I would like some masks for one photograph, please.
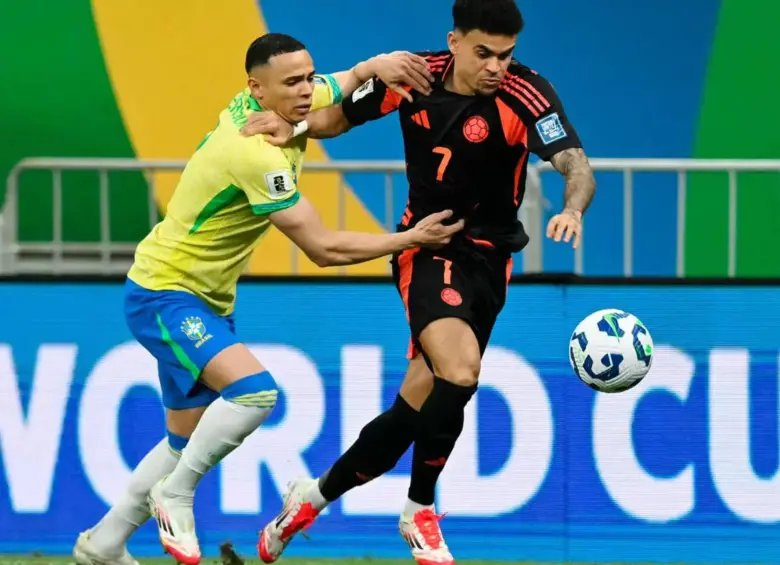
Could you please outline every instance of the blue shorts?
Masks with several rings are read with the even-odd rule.
[[[232,316],[219,316],[202,300],[194,295],[181,291],[152,291],[140,286],[128,278],[125,285],[125,315],[128,326],[135,339],[157,359],[163,403],[166,408],[175,410],[206,406],[219,397],[218,393],[209,388],[199,380],[200,374],[209,361],[226,348],[238,343]]]

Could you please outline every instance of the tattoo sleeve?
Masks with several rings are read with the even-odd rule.
[[[595,179],[587,157],[581,148],[573,148],[564,150],[554,155],[551,159],[553,166],[564,176],[565,182],[564,207],[570,209],[584,213],[590,204],[594,196],[596,187]]]

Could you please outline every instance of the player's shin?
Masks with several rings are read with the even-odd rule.
[[[348,491],[391,470],[413,442],[416,432],[419,415],[399,394],[392,407],[367,424],[361,431],[357,440],[336,462],[329,471],[319,479],[319,492],[327,502],[332,502]]]
[[[412,515],[424,507],[432,507],[434,503],[436,482],[448,459],[463,428],[465,407],[477,389],[476,385],[461,385],[436,377],[432,392],[423,404],[419,414],[420,424],[413,455],[411,483],[409,490],[409,501],[404,514]]]
[[[202,477],[221,460],[234,450],[256,429],[265,421],[275,406],[278,393],[276,383],[268,371],[241,378],[221,391],[221,397],[214,401],[204,413],[182,454],[180,462],[163,484],[163,492],[164,496],[192,499],[196,486]]]
[[[150,516],[147,496],[150,490],[157,482],[174,469],[188,440],[168,431],[168,437],[157,444],[141,461],[133,472],[126,490],[119,500],[89,533],[89,542],[96,553],[105,557],[121,555],[129,538]]]

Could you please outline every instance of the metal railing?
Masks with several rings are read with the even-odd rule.
[[[623,176],[623,276],[633,275],[634,225],[634,178],[637,173],[677,173],[676,264],[676,277],[685,276],[685,226],[688,180],[687,174],[694,172],[719,172],[728,174],[728,276],[733,278],[736,274],[738,173],[755,172],[771,172],[780,173],[780,160],[756,160],[680,159],[591,159],[590,163],[595,172],[620,172]],[[583,254],[584,244],[575,251],[575,274],[582,274]],[[534,165],[540,174],[555,171],[549,163],[541,162]],[[539,186],[544,187],[543,180]]]
[[[90,274],[125,273],[131,262],[135,244],[115,243],[111,241],[109,171],[133,171],[147,173],[150,229],[157,221],[158,213],[154,192],[154,172],[179,172],[185,167],[186,161],[178,160],[92,159],[56,159],[36,158],[22,160],[11,172],[7,180],[6,203],[0,226],[0,272],[16,274],[39,273],[69,273]],[[728,276],[736,275],[738,172],[780,172],[780,160],[612,159],[590,159],[594,172],[622,172],[623,210],[623,274],[630,277],[634,269],[634,180],[637,173],[675,173],[677,195],[676,276],[684,276],[685,254],[685,226],[688,172],[720,172],[728,175]],[[99,177],[100,241],[77,243],[64,241],[62,231],[63,205],[62,171],[94,171]],[[22,173],[31,170],[48,170],[52,176],[52,242],[36,243],[18,241],[19,180]],[[520,215],[531,237],[531,243],[523,254],[523,271],[540,273],[543,269],[542,247],[546,212],[550,207],[543,194],[544,179],[553,169],[549,163],[541,162],[529,166],[525,200]],[[335,161],[306,164],[306,172],[361,173],[378,173],[384,175],[385,229],[392,229],[398,220],[393,206],[395,190],[406,190],[405,178],[399,186],[394,186],[394,176],[406,173],[403,161]],[[347,189],[342,179],[337,194],[338,228],[346,227]],[[583,274],[583,251],[586,247],[585,240],[574,254],[574,273]],[[291,254],[298,255],[291,243]],[[294,270],[298,262],[292,261]]]
[[[152,160],[73,158],[31,158],[20,161],[8,175],[4,220],[0,229],[0,274],[121,274],[126,272],[132,263],[135,244],[111,242],[109,172],[146,172],[149,230],[158,222],[154,172],[180,172],[186,165],[186,160]],[[77,242],[65,241],[63,235],[63,171],[94,171],[99,178],[100,242]],[[42,242],[19,241],[19,212],[20,178],[23,173],[34,170],[50,171],[52,181],[52,241]],[[395,193],[394,176],[405,174],[405,163],[401,161],[337,161],[329,162],[306,163],[305,172],[328,172],[344,174],[363,173],[376,173],[384,175],[385,230],[393,230],[399,219],[394,209]],[[541,254],[543,207],[537,174],[531,173],[526,188],[526,198],[519,214],[533,240],[524,256],[523,269],[528,272],[541,272]],[[337,228],[347,229],[347,188],[342,176],[337,193]],[[297,248],[290,242],[292,274],[298,274]],[[403,176],[403,187],[406,192],[407,186]]]

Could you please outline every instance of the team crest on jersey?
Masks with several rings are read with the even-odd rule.
[[[183,333],[192,341],[196,342],[194,347],[199,348],[207,341],[212,338],[212,335],[207,333],[206,327],[200,317],[196,316],[190,316],[183,321],[180,328]]]
[[[542,142],[547,145],[568,136],[562,124],[558,113],[553,113],[536,122],[536,128]]]
[[[469,141],[473,143],[479,143],[487,139],[489,132],[489,128],[486,120],[480,116],[472,116],[464,123],[463,131],[464,137]]]
[[[456,290],[450,287],[445,287],[442,291],[440,296],[443,301],[450,306],[455,307],[460,306],[463,300],[461,294]]]

